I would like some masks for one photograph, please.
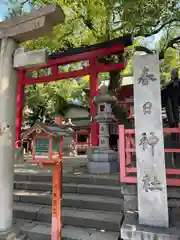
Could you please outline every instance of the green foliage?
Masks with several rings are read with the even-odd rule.
[[[26,87],[26,106],[28,106],[24,109],[28,110],[28,114],[25,114],[25,120],[27,124],[33,125],[35,121],[39,120],[40,121],[49,121],[53,119],[56,115],[60,115],[63,116],[66,112],[68,108],[68,102],[72,101],[74,99],[78,98],[79,86],[79,84],[74,80],[71,80],[67,81],[61,81],[54,83],[43,84],[31,85]]]
[[[134,36],[135,40],[133,46],[129,47],[125,57],[127,62],[127,66],[123,73],[132,73],[132,56],[135,51],[145,51],[149,53],[152,51],[158,52],[163,61],[161,63],[161,77],[164,82],[169,80],[172,67],[179,66],[178,59],[176,55],[178,50],[178,46],[174,49],[175,45],[180,39],[180,15],[179,0],[90,0],[82,0],[78,1],[70,0],[27,0],[31,5],[40,7],[45,4],[55,2],[61,6],[65,13],[66,17],[65,23],[55,27],[52,33],[48,36],[31,41],[27,41],[24,46],[28,49],[35,49],[46,48],[51,52],[63,50],[73,47],[79,47],[101,42],[118,37],[124,34],[130,34]],[[72,85],[68,85],[68,82],[61,82],[49,85],[38,86],[34,89],[30,86],[28,87],[29,97],[27,97],[27,103],[34,112],[34,116],[45,116],[49,118],[57,113],[64,114],[67,104],[67,100],[71,100],[77,98],[85,105],[87,105],[87,96],[83,94],[83,88],[88,87],[88,81],[82,78]],[[114,72],[110,74],[110,85],[111,89],[118,87],[120,78],[119,72]],[[148,42],[146,37],[151,36],[160,32],[161,37],[156,46],[152,46],[152,37]],[[19,7],[13,7],[14,11],[18,15],[23,13],[22,5]],[[39,113],[35,114],[37,110],[34,106],[39,106]],[[9,0],[9,3],[13,1],[18,3],[18,0]],[[101,80],[104,79],[105,76],[100,76]],[[114,62],[115,58],[110,60]],[[54,102],[59,103],[54,105]],[[9,12],[12,12],[10,8]],[[77,64],[75,68],[79,66]]]

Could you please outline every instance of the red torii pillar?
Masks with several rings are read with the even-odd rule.
[[[98,95],[98,86],[99,84],[98,77],[97,60],[95,56],[94,58],[93,58],[89,60],[90,68],[91,73],[90,74],[89,85],[90,83],[90,100],[89,98],[90,104],[90,114],[92,119],[91,124],[90,139],[92,147],[93,146],[98,146],[99,142],[99,138],[98,140],[99,134],[99,126],[94,119],[94,116],[95,118],[97,112],[97,108],[95,104],[93,104],[93,98]]]
[[[24,92],[25,86],[23,81],[24,79],[24,70],[18,70],[18,86],[17,90],[16,105],[16,132],[15,147],[18,148],[20,147],[20,141],[21,129],[22,119],[22,115],[24,104]]]

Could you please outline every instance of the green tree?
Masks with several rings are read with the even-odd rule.
[[[42,6],[42,5],[54,2],[58,3],[64,10],[66,17],[66,22],[55,27],[53,33],[48,36],[33,41],[29,41],[24,45],[29,49],[35,49],[44,47],[48,48],[50,53],[56,51],[62,51],[71,47],[75,47],[84,46],[105,41],[126,34],[132,35],[135,39],[134,46],[129,47],[125,57],[128,63],[128,68],[124,71],[127,72],[132,70],[131,57],[134,51],[144,51],[148,53],[158,52],[160,59],[164,59],[162,64],[162,71],[169,71],[170,68],[165,67],[168,60],[168,53],[172,48],[178,51],[180,36],[180,15],[179,0],[96,0],[83,0],[79,1],[67,0],[33,0],[28,1],[35,6]],[[110,90],[116,88],[120,80],[120,76],[119,72],[110,72]],[[159,42],[158,46],[153,46],[152,43],[154,35],[159,33],[162,37]],[[104,62],[114,62],[118,59],[112,58],[110,59],[105,59]],[[165,72],[166,76],[170,73]],[[120,56],[118,61],[122,60]]]
[[[47,37],[41,38],[35,41],[30,41],[25,45],[29,48],[36,48],[47,47],[51,51],[62,50],[73,47],[83,46],[112,39],[121,35],[130,34],[139,42],[139,45],[135,44],[133,48],[129,48],[130,53],[125,58],[130,59],[133,51],[144,51],[148,53],[155,52],[157,48],[147,45],[147,37],[150,37],[158,33],[164,34],[168,31],[174,29],[174,34],[170,34],[170,37],[165,40],[162,48],[158,49],[160,59],[163,59],[167,49],[174,46],[174,44],[179,42],[180,18],[179,0],[151,0],[149,1],[143,0],[83,0],[79,1],[65,0],[55,0],[63,9],[66,15],[66,22],[56,27],[51,35]],[[118,72],[111,72],[110,79],[110,89],[117,87],[120,77]],[[40,6],[48,3],[52,3],[52,0],[38,0],[33,2]],[[114,62],[115,58],[109,60]],[[151,37],[149,41],[153,41]]]

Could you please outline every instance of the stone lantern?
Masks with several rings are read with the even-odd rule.
[[[102,85],[99,92],[99,96],[95,97],[93,101],[97,106],[97,115],[95,118],[96,122],[99,124],[99,146],[92,148],[92,152],[89,152],[88,159],[89,160],[88,165],[88,169],[90,173],[104,173],[117,172],[119,167],[117,155],[117,153],[110,149],[109,144],[109,124],[116,120],[112,113],[111,103],[112,104],[116,102],[116,98],[108,94],[108,88],[106,85]]]

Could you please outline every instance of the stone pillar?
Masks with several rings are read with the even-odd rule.
[[[17,74],[13,67],[12,63],[13,55],[16,47],[16,43],[13,39],[7,38],[1,39],[0,58],[0,240],[1,238],[1,232],[6,231],[12,227],[13,201],[13,176],[14,152],[15,130],[16,108],[16,100],[17,78]]]
[[[45,63],[47,59],[44,61],[46,51],[41,52],[36,52],[23,53],[22,49],[15,54],[16,46],[16,41],[20,43],[43,36],[51,32],[54,26],[64,21],[64,14],[59,5],[51,4],[20,17],[9,19],[0,25],[0,39],[1,43],[0,52],[0,239],[12,239],[12,235],[6,236],[6,232],[12,227],[13,203],[13,169],[14,153],[15,131],[16,105],[17,76],[17,72],[12,68],[15,67],[19,68],[23,67],[27,67],[36,65],[38,61],[43,59],[40,63]],[[32,57],[36,55],[36,59]]]
[[[145,225],[160,227],[168,227],[168,215],[167,192],[165,168],[164,144],[161,108],[160,80],[159,65],[159,60],[157,55],[148,55],[140,56],[136,55],[133,60],[134,70],[134,96],[135,118],[136,142],[137,179],[139,223]]]

